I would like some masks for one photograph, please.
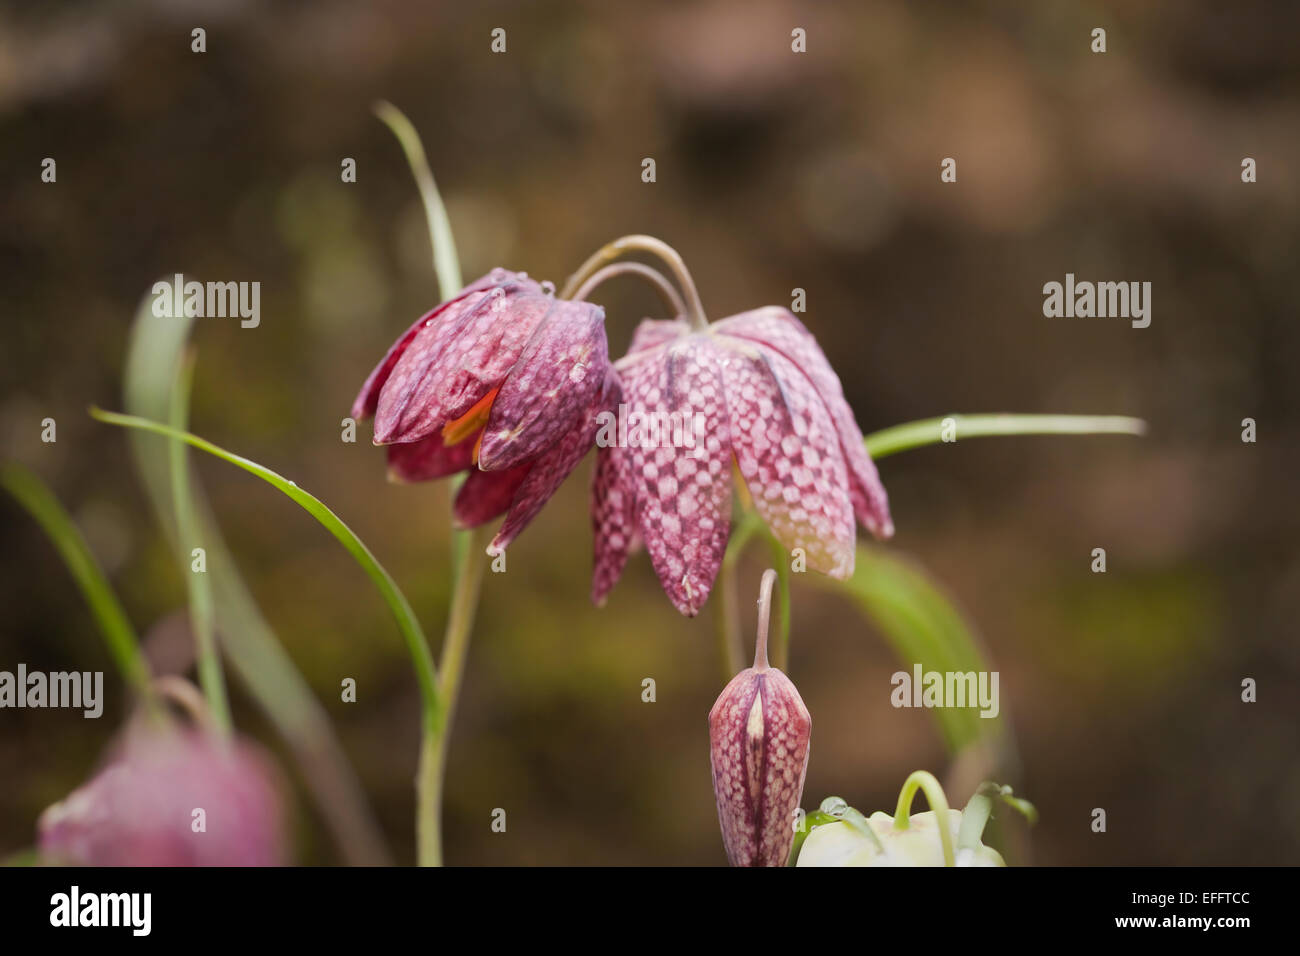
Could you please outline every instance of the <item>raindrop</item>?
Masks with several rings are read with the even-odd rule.
[[[549,280],[541,281],[541,288],[544,293],[549,296],[554,296],[556,289],[555,284]]]
[[[848,808],[848,804],[843,798],[837,797],[828,797],[821,804],[820,809],[827,814],[834,816],[839,816]]]

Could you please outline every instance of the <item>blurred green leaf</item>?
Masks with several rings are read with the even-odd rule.
[[[378,101],[373,108],[376,116],[388,126],[400,143],[416,182],[424,207],[431,240],[434,267],[439,283],[442,301],[448,301],[458,294],[463,284],[457,251],[449,219],[430,167],[420,138],[412,123],[397,107],[385,101]]]
[[[221,735],[229,735],[232,725],[222,666],[215,639],[212,591],[207,573],[193,573],[187,565],[185,554],[202,545],[202,538],[198,535],[187,449],[183,443],[174,441],[169,449],[170,474],[182,563],[182,572],[189,598],[189,613],[196,646],[197,669],[206,704],[214,726]],[[193,367],[193,350],[179,364],[177,382],[173,389],[170,417],[171,424],[180,430],[187,427]]]
[[[990,670],[975,633],[940,586],[915,562],[884,548],[864,545],[858,548],[854,576],[843,582],[817,575],[806,576],[814,585],[848,595],[878,628],[904,665],[920,664],[925,671],[964,672]],[[954,754],[981,739],[1000,737],[1004,731],[1005,705],[997,717],[982,718],[977,708],[944,707],[931,709],[948,748]]]
[[[99,564],[79,530],[48,487],[33,472],[18,464],[8,464],[0,472],[0,483],[37,521],[54,544],[81,590],[104,637],[108,648],[128,685],[144,699],[150,698],[150,673],[133,626]]]

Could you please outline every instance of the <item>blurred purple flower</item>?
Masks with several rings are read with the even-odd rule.
[[[627,355],[616,363],[629,419],[665,414],[703,425],[694,448],[675,442],[601,444],[591,499],[595,550],[592,599],[599,605],[619,578],[629,553],[643,541],[666,593],[683,615],[696,615],[710,593],[729,538],[733,459],[758,513],[786,548],[803,550],[808,567],[842,579],[853,574],[857,520],[879,538],[893,535],[887,497],[839,380],[813,336],[788,310],[769,306],[728,318],[695,332],[684,320],[645,320],[639,326]]]
[[[491,545],[492,554],[504,550],[537,513],[595,441],[597,412],[618,401],[616,378],[610,373],[603,309],[589,303],[563,300],[522,273],[495,269],[419,319],[395,343],[364,384],[351,410],[355,419],[375,416],[374,443],[388,446],[389,476],[397,481],[422,481],[470,471],[454,502],[453,515],[461,527],[475,527],[506,513],[506,520]]]
[[[281,801],[273,767],[251,746],[237,742],[227,743],[196,731],[130,730],[119,751],[101,772],[60,802],[46,809],[38,821],[38,847],[43,858],[51,862],[95,866],[264,866],[285,864],[286,856]],[[206,832],[194,832],[195,809],[203,809]]]

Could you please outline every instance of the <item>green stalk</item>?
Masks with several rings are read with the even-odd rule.
[[[937,821],[945,866],[950,867],[955,866],[955,860],[949,824],[949,807],[943,790],[937,779],[927,771],[918,770],[912,773],[906,780],[900,793],[895,815],[894,830],[905,831],[910,827],[910,807],[918,788],[924,792]]]
[[[154,702],[149,669],[130,621],[81,533],[46,485],[32,472],[19,464],[9,464],[0,470],[0,483],[38,522],[56,547],[84,596],[101,631],[108,649],[126,683],[145,702]]]
[[[484,534],[469,532],[458,535],[473,549],[462,555],[454,574],[454,587],[439,665],[441,700],[439,719],[425,734],[422,744],[419,773],[421,798],[419,837],[419,858],[422,865],[442,866],[441,817],[449,736],[463,676],[465,662],[487,561],[484,551],[488,538]]]
[[[216,646],[212,590],[206,572],[196,572],[184,562],[193,547],[203,547],[194,514],[192,486],[186,445],[179,440],[169,442],[169,465],[181,563],[181,572],[185,579],[189,602],[191,626],[195,640],[198,676],[215,731],[225,739],[231,734],[231,717],[221,660]],[[171,397],[170,424],[178,430],[186,430],[194,364],[192,350],[181,359]]]
[[[728,681],[744,667],[741,646],[741,624],[736,591],[736,566],[749,539],[764,526],[753,511],[746,511],[733,532],[719,571],[717,589],[720,593],[721,602],[720,609],[714,618],[720,658],[724,669],[724,682]]]
[[[476,537],[467,531],[451,532],[452,601],[442,650],[441,708],[425,720],[418,774],[417,857],[421,865],[442,865],[440,817],[446,765],[447,738],[458,697],[485,563],[483,555],[470,553]],[[449,302],[464,286],[450,222],[417,131],[404,114],[391,104],[380,100],[374,107],[376,115],[388,126],[402,146],[424,205],[441,299]],[[463,473],[451,482],[452,500],[466,477]]]
[[[790,603],[790,579],[791,571],[788,550],[772,535],[768,535],[774,565],[778,576],[780,601],[773,645],[773,666],[784,671],[788,670],[789,660],[791,608]]]

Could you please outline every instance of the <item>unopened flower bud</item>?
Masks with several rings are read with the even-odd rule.
[[[774,570],[764,573],[760,592],[758,636],[754,665],[735,676],[718,697],[709,715],[712,775],[721,829],[728,858],[733,866],[785,866],[794,838],[794,815],[801,800],[810,751],[810,715],[794,685],[783,672],[768,665],[766,646]]]
[[[243,741],[221,741],[193,730],[130,727],[105,768],[88,782],[43,813],[38,824],[40,852],[49,862],[96,866],[278,866],[286,861],[284,825],[278,775],[258,749]]]

